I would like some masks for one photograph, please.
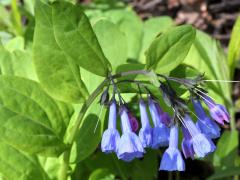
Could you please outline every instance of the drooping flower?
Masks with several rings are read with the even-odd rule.
[[[162,158],[160,166],[160,170],[175,171],[184,171],[185,169],[185,164],[181,154],[179,150],[178,149],[178,128],[177,124],[172,126],[171,125],[170,132],[169,146],[167,149],[164,153]]]
[[[213,152],[215,149],[216,148],[214,144],[211,139],[207,137],[198,130],[198,129],[191,119],[188,115],[185,115],[184,120],[185,127],[186,127],[192,138],[193,148],[195,154],[199,157],[204,157],[211,152]]]
[[[197,116],[198,116],[198,120],[196,124],[197,128],[199,128],[200,131],[208,137],[212,139],[218,138],[220,135],[220,130],[221,130],[219,126],[207,116],[199,100],[193,99],[192,98],[192,102]]]
[[[224,125],[224,121],[227,122],[231,121],[230,120],[230,116],[226,109],[223,105],[219,104],[216,104],[213,100],[213,99],[206,95],[202,95],[203,97],[203,99],[205,103],[208,107],[210,112],[211,117],[219,123],[223,125]]]
[[[159,147],[168,146],[169,138],[169,128],[162,123],[160,119],[160,114],[159,116],[158,110],[156,104],[152,98],[150,97],[149,96],[148,100],[150,112],[153,122],[154,125],[153,132],[152,148],[154,149],[158,149]]]
[[[145,103],[144,103],[143,99],[140,99],[139,105],[140,109],[141,120],[141,124],[142,126],[139,132],[139,137],[144,148],[147,147],[151,147],[152,145],[152,127],[150,125],[148,116]]]
[[[122,131],[122,135],[119,141],[117,148],[117,154],[118,158],[123,160],[126,161],[130,161],[134,159],[135,158],[139,158],[143,156],[144,150],[144,149],[139,138],[132,130],[127,110],[123,105],[120,110],[121,122]]]
[[[128,114],[131,126],[133,132],[137,132],[138,128],[139,127],[138,122],[135,116],[133,116],[131,112],[128,112]]]
[[[101,144],[101,148],[103,152],[107,153],[116,152],[117,148],[117,144],[120,139],[120,136],[118,130],[116,128],[117,109],[116,105],[116,101],[114,100],[112,100],[110,105],[109,116],[108,124],[108,128],[103,134]]]
[[[195,155],[193,148],[193,144],[191,136],[188,131],[183,125],[182,127],[183,136],[182,145],[182,149],[184,156],[186,159],[190,157],[192,159],[194,159],[194,153]]]

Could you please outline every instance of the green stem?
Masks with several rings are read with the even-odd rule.
[[[84,103],[78,115],[77,119],[69,137],[68,142],[68,143],[70,146],[70,148],[63,153],[62,165],[61,165],[59,177],[60,180],[66,180],[68,177],[69,164],[70,154],[71,148],[82,121],[88,109],[93,102],[98,96],[102,91],[102,90],[108,83],[110,79],[109,77],[105,79],[94,91]],[[137,71],[132,71],[124,72],[111,76],[112,79],[119,78],[125,76],[127,76],[137,74],[142,74],[146,75],[151,76],[150,72],[143,70],[135,70]]]

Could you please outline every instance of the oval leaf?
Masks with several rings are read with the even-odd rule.
[[[112,65],[115,71],[116,67],[126,62],[127,58],[127,40],[125,34],[122,33],[117,26],[109,21],[105,20],[100,20],[94,25],[93,29],[96,34],[100,44],[106,57],[108,58]]]
[[[1,159],[0,168],[0,174],[3,175],[6,179],[11,180],[21,179],[28,180],[33,180],[31,179],[38,180],[45,180],[49,179],[41,167],[35,156],[26,155],[17,149],[7,144],[0,142],[0,161]]]
[[[153,42],[148,50],[147,55],[147,69],[154,69],[156,72],[161,73],[165,73],[169,72],[180,64],[184,59],[188,53],[189,50],[195,38],[195,30],[192,26],[188,25],[185,25],[181,26],[172,28],[168,31],[158,36]]]
[[[65,53],[58,44],[55,37],[57,32],[54,31],[52,17],[52,7],[39,1],[36,1],[36,23],[34,35],[34,45],[33,49],[34,57],[34,62],[37,74],[40,81],[46,91],[53,97],[59,100],[76,103],[82,102],[86,98],[88,94],[84,84],[81,80],[80,76],[80,72],[78,64]]]
[[[63,143],[63,138],[66,128],[65,120],[66,116],[66,112],[63,111],[63,103],[61,106],[48,96],[36,82],[23,78],[11,76],[0,76],[0,137],[1,141],[7,142],[13,146],[30,153],[39,153],[50,156],[58,156],[66,147]]]
[[[73,59],[75,63],[91,72],[100,76],[107,76],[108,72],[111,68],[110,64],[104,55],[91,26],[89,21],[87,17],[83,12],[81,7],[73,4],[61,1],[63,2],[57,2],[53,3],[52,8],[52,18],[54,30],[54,33],[56,37],[57,42],[63,51]]]

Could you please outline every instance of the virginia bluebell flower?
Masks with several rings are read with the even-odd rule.
[[[131,126],[133,132],[137,132],[139,125],[138,126],[138,121],[135,116],[133,116],[131,112],[128,112],[128,114]]]
[[[190,157],[192,159],[194,159],[194,154],[195,154],[193,149],[193,145],[191,136],[188,130],[183,126],[182,127],[183,138],[182,143],[182,149],[184,156],[186,159]]]
[[[230,118],[230,116],[226,109],[223,105],[219,104],[216,104],[210,97],[206,95],[201,95],[203,96],[203,100],[208,107],[210,112],[211,117],[219,123],[223,125],[224,125],[224,121],[227,122],[229,122]]]
[[[101,144],[101,148],[103,152],[107,153],[116,152],[117,146],[118,141],[120,140],[120,136],[118,130],[116,128],[117,109],[116,105],[116,101],[114,100],[112,100],[110,105],[109,116],[108,124],[108,128],[103,134]]]
[[[192,101],[197,117],[198,115],[198,120],[196,124],[197,128],[199,128],[200,131],[208,137],[212,139],[218,138],[220,135],[220,130],[221,130],[219,126],[207,116],[199,100],[195,99],[192,99]]]
[[[168,146],[169,134],[169,128],[162,123],[160,119],[160,114],[159,116],[158,110],[156,104],[156,102],[150,97],[148,98],[150,113],[154,124],[153,133],[152,148],[154,149],[158,149],[159,147]]]
[[[132,130],[127,110],[123,105],[120,110],[121,122],[122,131],[122,135],[119,141],[117,148],[117,154],[118,158],[123,160],[126,161],[130,161],[134,159],[135,158],[139,158],[143,156],[144,150],[144,149],[139,138]]]
[[[195,154],[199,157],[204,157],[211,152],[213,152],[215,149],[216,148],[214,144],[211,139],[207,138],[204,134],[201,133],[191,119],[188,115],[185,115],[184,120],[185,127],[186,127],[190,134],[192,138],[193,148]]]
[[[160,170],[175,171],[184,171],[185,169],[185,164],[181,154],[179,150],[178,149],[178,128],[177,124],[172,126],[171,125],[170,132],[169,146],[167,149],[164,153],[162,158],[160,166]]]
[[[141,121],[142,126],[139,132],[139,137],[144,148],[147,147],[151,147],[152,145],[152,129],[150,125],[148,116],[145,103],[144,103],[143,99],[140,99],[139,105],[140,109]]]

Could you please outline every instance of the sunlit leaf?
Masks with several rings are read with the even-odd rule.
[[[195,30],[192,26],[188,25],[182,25],[184,26],[180,26],[172,28],[168,31],[158,36],[153,42],[149,48],[147,52],[147,63],[146,65],[147,69],[153,69],[158,73],[165,73],[169,72],[180,64],[184,59],[187,55],[195,38]]]

